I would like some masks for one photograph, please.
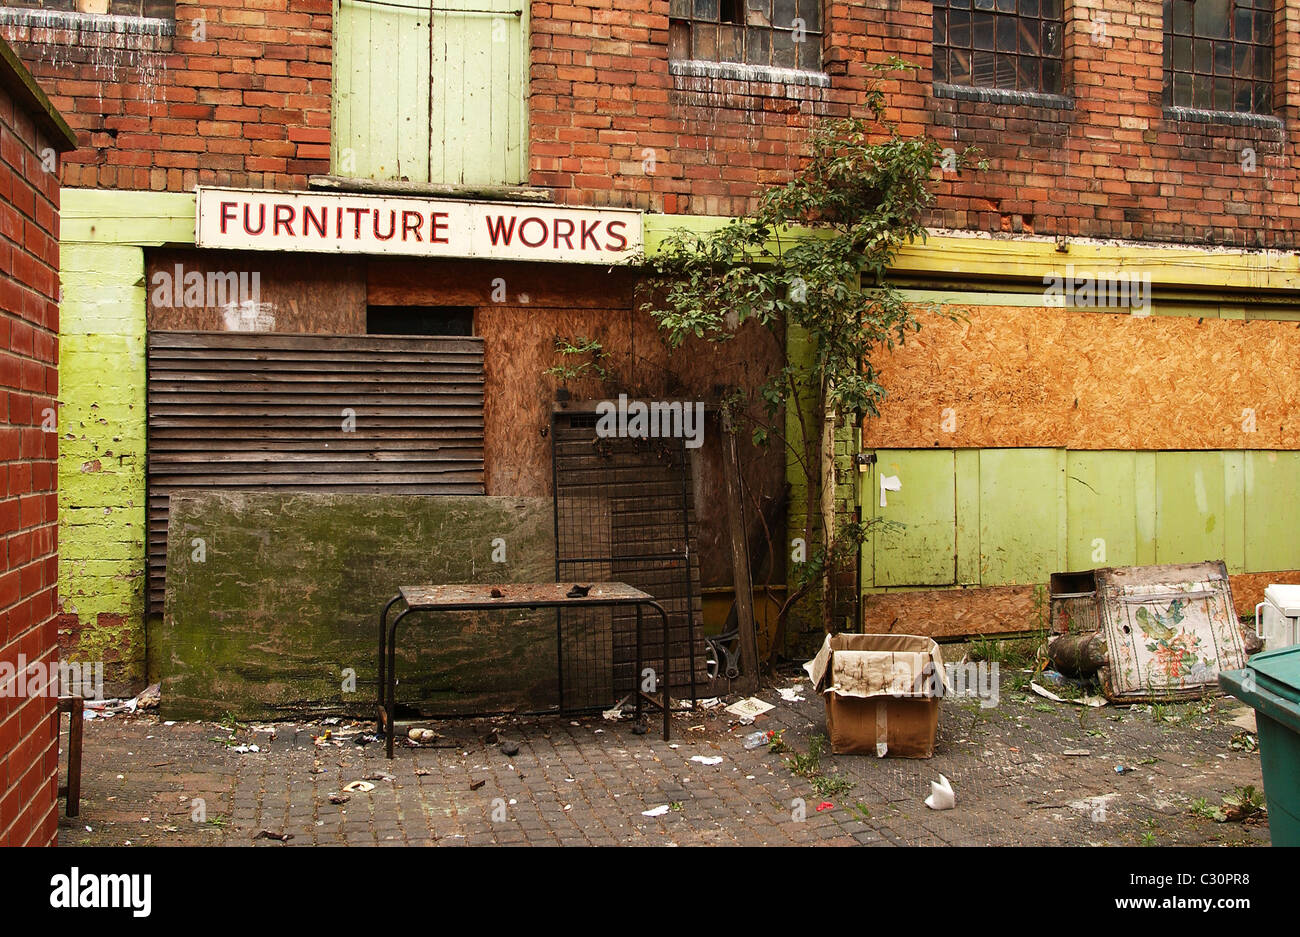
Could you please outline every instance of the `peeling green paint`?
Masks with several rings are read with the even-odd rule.
[[[931,585],[928,571],[951,564],[949,540],[930,535],[952,526],[950,492],[957,490],[957,565],[961,584],[988,586],[1041,583],[1056,571],[1224,559],[1231,573],[1268,572],[1300,568],[1300,541],[1292,534],[1300,516],[1293,494],[1300,483],[1300,453],[1277,451],[1071,451],[1049,448],[967,450],[877,450],[878,471],[901,476],[902,491],[888,494],[888,508],[879,508],[877,489],[863,486],[863,512],[910,525],[899,536],[877,538],[873,556],[863,555],[864,591]],[[956,453],[950,474],[926,469],[926,463],[942,459],[941,453]],[[961,529],[978,529],[978,537],[962,537]],[[967,575],[977,559],[977,575]]]
[[[106,661],[111,681],[133,683],[144,680],[145,460],[146,433],[145,390],[145,304],[143,251],[138,247],[104,244],[65,243],[61,247],[62,302],[60,323],[59,594],[63,615],[62,628],[75,631],[70,659]]]

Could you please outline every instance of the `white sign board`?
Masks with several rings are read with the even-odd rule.
[[[641,213],[633,210],[572,208],[560,206],[494,202],[476,202],[403,196],[334,193],[290,192],[198,187],[195,244],[207,248],[392,255],[613,264],[637,257],[643,245]]]

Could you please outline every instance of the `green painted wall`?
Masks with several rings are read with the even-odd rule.
[[[131,692],[145,681],[146,452],[145,369],[146,311],[143,247],[193,243],[195,224],[194,194],[66,188],[61,191],[60,234],[62,302],[60,323],[59,588],[61,641],[70,660],[104,660],[109,694]]]
[[[1071,451],[1049,448],[971,450],[877,450],[877,462],[862,488],[864,514],[903,526],[880,527],[863,559],[863,586],[873,591],[956,584],[987,586],[1042,583],[1052,572],[1110,566],[1161,564],[1224,558],[1231,573],[1300,569],[1300,510],[1294,493],[1300,489],[1300,453],[1267,451]],[[899,476],[903,489],[886,493],[887,507],[879,507],[879,473]]]
[[[61,630],[70,633],[71,660],[104,660],[109,681],[133,683],[144,680],[145,455],[146,433],[145,390],[145,300],[143,251],[137,247],[108,244],[62,243],[61,252],[62,303],[60,325],[59,594],[62,607]]]
[[[842,519],[852,520],[857,503],[858,470],[852,458],[859,450],[859,434],[853,425],[842,427],[835,443],[837,488],[835,509]],[[787,517],[787,535],[791,548],[787,553],[787,582],[795,582],[798,576],[794,545],[795,538],[803,538],[806,519],[804,508],[808,488],[807,477],[802,463],[787,447],[787,480],[789,487],[789,509]],[[786,438],[797,445],[804,428],[816,438],[819,424],[811,394],[803,394],[798,407],[786,406],[785,429]],[[790,617],[788,632],[793,636],[805,631],[821,634],[819,589],[812,594],[796,607]],[[843,600],[834,612],[838,629],[851,630],[857,627],[851,609],[844,604],[854,598],[853,567],[840,571],[837,593]],[[787,333],[787,353],[796,360],[808,360],[811,351],[806,331],[791,326]],[[816,543],[815,539],[806,544],[806,555],[811,555]]]

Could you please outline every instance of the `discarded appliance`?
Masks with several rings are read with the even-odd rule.
[[[1049,606],[1050,618],[1049,629],[1052,634],[1098,632],[1101,627],[1099,619],[1096,598],[1095,569],[1086,572],[1054,573],[1049,578]]]
[[[933,756],[940,701],[946,690],[946,674],[939,647],[931,638],[911,635],[839,634],[827,636],[817,656],[804,665],[816,691],[822,693],[826,709],[827,731],[833,753],[922,758]]]
[[[1164,701],[1198,697],[1217,687],[1219,671],[1242,667],[1253,646],[1238,624],[1224,562],[1098,569],[1082,573],[1057,574],[1052,577],[1052,636],[1046,651],[1052,665],[1066,674],[1098,673],[1104,697],[1114,702]]]
[[[1265,589],[1264,600],[1256,605],[1256,633],[1264,642],[1268,651],[1300,644],[1300,585],[1272,584]]]

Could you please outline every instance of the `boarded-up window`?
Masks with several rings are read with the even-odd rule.
[[[528,59],[527,4],[511,0],[340,0],[334,35],[333,171],[340,176],[467,185],[521,184],[527,170],[526,72]]]
[[[420,494],[483,494],[483,354],[481,338],[418,338],[156,331],[150,333],[148,358],[149,594],[151,612],[162,612],[167,544],[168,499],[172,492],[187,489],[244,488]]]

